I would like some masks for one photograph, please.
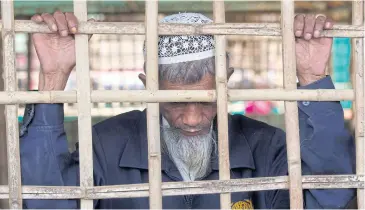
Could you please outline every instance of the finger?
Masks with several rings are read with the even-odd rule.
[[[315,22],[314,32],[313,34],[315,38],[321,37],[320,36],[320,35],[324,28],[326,19],[326,16],[322,15],[317,15]]]
[[[297,37],[301,37],[303,34],[304,23],[305,15],[303,14],[299,14],[295,16],[294,21],[294,28],[295,36]]]
[[[51,15],[47,13],[44,13],[40,16],[42,17],[44,21],[48,26],[51,31],[56,31],[58,30],[57,27],[55,20],[52,15]]]
[[[65,16],[62,12],[58,11],[56,11],[53,16],[56,21],[56,22],[58,29],[60,35],[63,36],[68,36],[68,28]]]
[[[66,16],[67,24],[68,27],[70,32],[74,34],[77,32],[78,26],[78,21],[76,17],[73,13],[66,13],[65,16]]]
[[[326,29],[332,29],[332,28],[334,24],[333,20],[332,19],[327,17],[325,22],[324,27]]]
[[[304,39],[309,40],[313,37],[313,33],[315,24],[315,16],[312,14],[308,14],[310,15],[306,15],[304,23]]]
[[[34,15],[31,17],[31,20],[35,22],[35,23],[39,23],[38,24],[43,22],[43,18],[38,14]]]

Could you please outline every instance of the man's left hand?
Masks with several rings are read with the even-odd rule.
[[[295,16],[294,25],[294,32],[296,39],[296,60],[297,74],[299,82],[301,86],[307,85],[323,78],[326,76],[325,73],[326,66],[330,56],[332,44],[332,38],[328,37],[320,37],[323,30],[327,29],[331,29],[333,26],[333,22],[324,15],[304,14],[299,14]]]

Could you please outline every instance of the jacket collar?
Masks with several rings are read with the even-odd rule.
[[[125,167],[143,169],[148,170],[148,153],[147,130],[146,110],[144,110],[140,119],[135,128],[135,133],[131,135],[122,154],[120,158],[119,165],[121,167]],[[230,161],[230,169],[241,168],[246,168],[255,169],[255,166],[253,157],[252,152],[246,137],[241,129],[245,129],[240,125],[232,122],[232,117],[230,114],[228,119],[229,135]],[[163,153],[161,155],[161,166],[162,170],[166,171],[170,170],[175,167],[173,163],[168,156]],[[213,154],[212,159],[212,170],[219,170],[219,159],[217,154]],[[216,120],[214,120],[214,128],[216,131],[216,124],[217,126]]]

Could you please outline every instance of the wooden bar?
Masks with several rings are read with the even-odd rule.
[[[212,90],[160,90],[156,91],[142,90],[97,90],[91,92],[91,102],[147,102],[151,103],[166,102],[213,102],[217,100],[216,91]],[[276,89],[250,89],[240,90],[230,89],[228,92],[228,101],[248,101],[246,100],[261,101],[269,100],[276,101],[331,101],[354,100],[355,96],[354,91],[350,89],[342,90],[321,89],[313,90],[298,90]],[[11,92],[6,92],[0,91],[0,104],[15,104],[38,103],[77,103],[77,91],[57,91],[27,92],[23,91]]]
[[[293,102],[285,101],[285,117],[286,135],[287,153],[289,177],[290,207],[292,209],[303,209],[302,177],[301,165],[300,146],[299,132],[298,111],[297,102]],[[296,68],[295,45],[293,26],[294,16],[294,4],[293,0],[283,0],[281,3],[281,10],[282,38],[284,82],[284,89],[295,90],[297,86],[296,79]]]
[[[361,197],[362,198],[358,198],[357,202],[359,207],[364,208],[365,208],[365,193],[364,189],[359,192],[359,189],[357,192]],[[365,61],[363,60],[362,70],[363,80],[363,92],[365,98],[365,75],[364,77],[365,71]],[[362,53],[363,58],[361,59],[365,59],[365,47],[364,45],[365,41],[365,37],[364,35],[362,42],[363,46]],[[365,123],[365,104],[363,104],[363,114],[362,118],[364,124]],[[360,160],[364,162],[362,162],[363,168],[365,163],[364,156],[365,154],[363,153],[362,153],[363,154]],[[362,4],[363,8],[363,12],[365,12],[365,3],[363,2]],[[361,131],[365,132],[365,125],[363,124],[363,130]],[[365,149],[365,144],[364,142],[361,144],[363,144],[362,148]],[[365,134],[363,132],[363,142],[365,140],[364,137]],[[362,173],[364,174],[365,169],[362,169]],[[361,152],[364,152],[364,151],[360,151],[360,153],[361,155]],[[363,27],[364,25],[365,23],[363,23]],[[361,149],[361,148],[362,147],[358,148]],[[365,33],[365,28],[364,31]],[[363,17],[364,19],[364,16]],[[358,159],[357,160],[358,162]]]
[[[19,140],[18,117],[18,105],[6,105],[5,107],[7,147],[8,173],[9,199],[9,209],[22,209],[21,184],[21,172],[20,163]],[[15,63],[15,54],[14,43],[15,39],[14,26],[14,6],[12,0],[1,0],[1,14],[3,27],[2,31],[3,63],[5,90],[9,92],[17,91],[17,81]]]
[[[356,156],[356,174],[364,174],[364,160],[365,156],[364,149],[364,118],[364,83],[363,79],[364,75],[364,51],[363,53],[364,46],[362,38],[352,38],[353,71],[355,74],[355,106],[356,110],[355,117],[356,122],[355,127],[355,134]],[[364,6],[362,0],[357,0],[352,2],[352,24],[356,26],[364,26]],[[357,189],[357,201],[359,209],[364,209],[365,207],[364,199],[365,195],[363,189]]]
[[[190,182],[164,182],[162,185],[162,194],[165,196],[194,194],[213,194],[225,192],[237,192],[260,191],[278,189],[288,189],[289,185],[287,176],[279,176],[277,177],[268,177],[241,179],[223,180],[198,181]],[[148,197],[149,193],[149,184],[131,184],[129,185],[123,185],[101,186],[85,188],[69,186],[65,187],[53,186],[22,186],[23,197],[26,199],[81,199],[98,199],[117,198],[140,197]],[[336,189],[351,188],[364,189],[364,175],[320,175],[312,176],[302,176],[303,189]],[[8,186],[0,186],[0,199],[7,199],[9,191]]]
[[[257,101],[261,100],[284,101],[333,101],[350,100],[354,100],[354,91],[352,90],[316,89],[317,90],[280,89],[258,89],[254,90],[228,90],[229,101],[249,100],[253,100]]]
[[[76,68],[77,78],[77,86],[78,126],[79,143],[80,145],[79,149],[80,157],[80,187],[93,187],[93,179],[92,134],[91,111],[90,83],[89,64],[89,56],[88,35],[84,34],[77,34],[75,37]],[[87,1],[80,1],[74,0],[74,12],[79,21],[87,21]],[[81,202],[81,209],[93,209],[93,200],[83,200]]]
[[[280,24],[274,23],[215,23],[213,24],[200,25],[178,24],[159,24],[158,31],[159,35],[190,34],[201,34],[224,35],[240,35],[263,36],[281,36],[281,28]],[[144,35],[145,31],[145,24],[140,22],[90,22],[80,21],[78,33],[85,34],[119,34],[140,35]],[[335,37],[364,37],[364,26],[340,25],[335,25],[332,30],[327,30],[322,32],[322,36]],[[32,33],[36,32],[51,33],[50,29],[45,25],[36,24],[29,20],[15,20],[15,31],[18,32]]]
[[[358,206],[365,208],[365,193],[363,188],[360,193],[357,191],[360,195],[363,198],[358,198],[357,203],[358,201]],[[363,78],[363,93],[365,97],[365,75],[364,77],[365,71],[365,61],[363,60],[362,72]],[[365,47],[364,45],[365,41],[365,37],[363,37],[362,43],[363,41],[363,45],[362,54],[364,60],[365,58]],[[362,119],[365,124],[365,104],[364,106]],[[362,4],[363,8],[363,13],[365,10],[365,3]],[[364,155],[363,155],[360,160],[364,161],[363,164],[364,165],[365,160],[363,159],[364,157]],[[365,126],[363,123],[363,126],[362,131],[365,132]],[[363,142],[363,148],[365,149],[365,143]],[[363,169],[363,175],[365,169]],[[363,140],[364,141],[364,137],[363,136]],[[365,24],[364,22],[363,26]],[[364,30],[365,32],[365,29]],[[361,150],[361,147],[360,148]],[[361,154],[361,151],[360,152]]]
[[[147,124],[148,146],[148,161],[149,183],[149,201],[150,209],[162,209],[162,194],[161,185],[162,181],[161,174],[161,159],[160,136],[160,124],[159,103],[147,103]],[[158,67],[158,0],[154,1],[146,1],[146,7],[145,22],[147,25],[145,33],[146,35],[146,49],[147,53],[146,64],[146,89],[153,92],[159,90]]]
[[[227,85],[226,42],[226,37],[223,35],[215,35],[215,67],[217,99],[217,121],[218,135],[219,171],[219,180],[230,180],[230,166],[229,155],[228,120],[228,110],[227,103],[228,99]],[[214,22],[220,24],[225,22],[225,5],[223,0],[221,1],[213,1],[213,10]],[[231,209],[231,197],[230,193],[225,193],[220,195],[220,205],[221,209]]]

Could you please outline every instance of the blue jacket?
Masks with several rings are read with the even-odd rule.
[[[75,186],[79,185],[79,168],[78,151],[69,154],[63,121],[63,104],[39,104],[30,105],[21,128],[21,138],[20,142],[22,174],[22,184],[29,185]],[[94,182],[95,186],[144,183],[148,183],[148,171],[146,117],[145,112],[137,111],[132,111],[111,118],[93,126],[93,142]],[[345,128],[342,108],[339,102],[298,102],[300,127],[302,170],[304,175],[354,174],[354,140]],[[229,130],[231,179],[258,177],[283,176],[288,174],[285,133],[281,130],[258,121],[253,120],[241,115],[229,115]],[[244,204],[255,208],[289,208],[289,198],[288,190],[273,190],[269,191],[232,193],[232,209]],[[355,189],[317,190],[304,190],[305,208],[344,208],[355,195]],[[220,208],[218,193],[207,195],[188,195],[163,197],[163,207],[168,209],[201,208],[207,209]],[[141,208],[145,209],[149,207],[148,197],[142,198],[108,199],[95,200],[95,208]],[[78,208],[80,203],[76,200],[24,200],[25,208]],[[181,175],[168,156],[162,154],[162,176],[163,182],[182,181]],[[312,89],[334,89],[330,76],[317,82],[301,88]],[[218,157],[212,157],[212,171],[203,180],[213,180],[218,179]]]

